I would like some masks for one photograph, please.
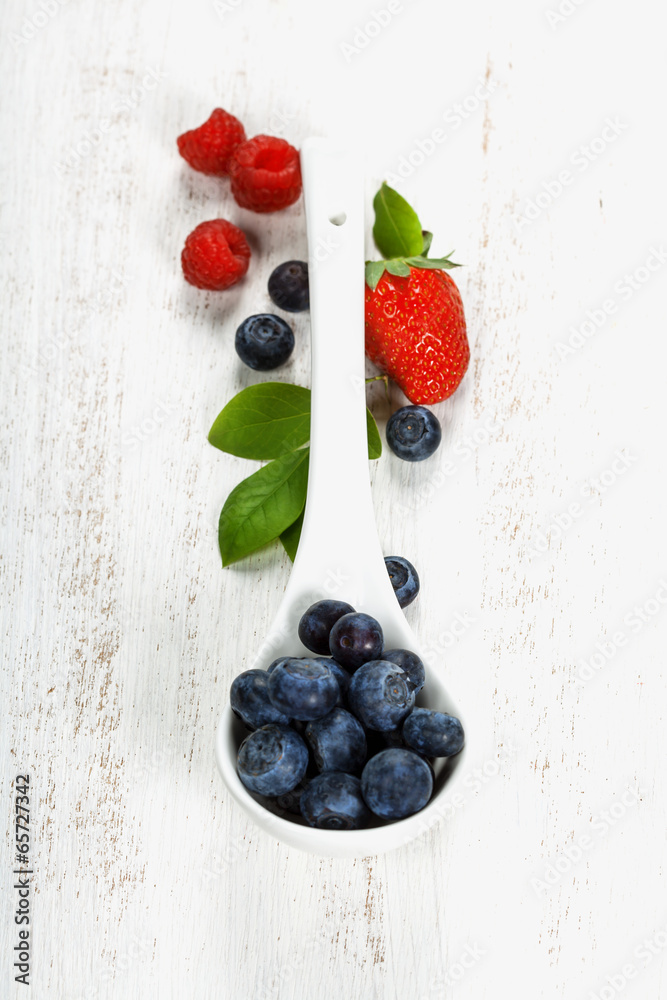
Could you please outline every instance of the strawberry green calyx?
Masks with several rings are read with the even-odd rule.
[[[419,268],[447,270],[460,266],[450,259],[450,254],[440,258],[428,258],[433,233],[423,230],[416,211],[393,189],[384,182],[374,198],[375,222],[373,229],[374,241],[385,259],[366,262],[365,275],[366,283],[374,291],[385,271],[391,275],[404,277],[409,276],[411,268]]]

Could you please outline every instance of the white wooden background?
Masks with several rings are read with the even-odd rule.
[[[2,212],[2,768],[3,790],[2,998],[28,995],[13,981],[12,780],[29,770],[34,786],[33,997],[67,998],[427,998],[667,998],[665,679],[667,548],[665,528],[665,298],[664,67],[662,8],[650,0],[561,0],[545,0],[445,5],[434,0],[316,3],[301,0],[6,1],[1,44],[3,95]],[[214,731],[232,679],[258,647],[278,605],[290,567],[278,547],[223,572],[216,546],[217,517],[226,493],[255,466],[218,453],[206,443],[208,427],[231,394],[257,379],[236,360],[231,339],[241,317],[267,308],[266,278],[279,261],[306,254],[302,206],[267,219],[237,209],[224,183],[192,173],[176,154],[175,136],[204,120],[216,104],[235,112],[251,134],[271,130],[299,144],[306,135],[340,131],[367,144],[368,195],[403,163],[401,188],[436,235],[434,251],[456,250],[474,360],[459,393],[439,408],[445,439],[436,458],[415,468],[386,455],[373,468],[374,499],[385,552],[409,556],[419,568],[424,590],[407,614],[467,717],[472,766],[453,816],[414,846],[354,863],[320,859],[289,850],[249,824],[227,795],[214,765]],[[208,295],[184,284],[178,260],[184,238],[200,220],[227,216],[247,230],[255,253],[247,280],[229,293]],[[308,384],[308,315],[296,317],[297,350],[280,377]],[[594,318],[570,355],[558,355],[590,311]],[[370,401],[381,423],[389,411],[377,387]],[[559,194],[555,179],[566,169],[571,180]]]

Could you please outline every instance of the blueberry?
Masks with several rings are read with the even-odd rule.
[[[293,658],[289,656],[283,656],[276,659],[271,663],[267,669],[267,673],[271,673],[276,667],[287,660]]]
[[[360,782],[358,778],[348,774],[328,771],[311,780],[301,797],[301,812],[309,825],[320,829],[341,830],[359,829],[367,825],[371,816],[362,796]]]
[[[414,653],[406,649],[398,648],[396,649],[384,650],[381,655],[382,660],[394,663],[400,667],[408,676],[408,680],[416,695],[423,687],[425,682],[425,669],[422,660]]]
[[[460,721],[456,718],[447,714],[422,708],[416,708],[403,725],[403,736],[406,743],[412,748],[430,757],[440,757],[451,756],[458,753],[464,745],[464,732]]]
[[[309,308],[309,297],[308,266],[306,262],[295,260],[290,260],[279,265],[275,268],[269,278],[268,285],[269,296],[278,307],[289,312],[299,312]]]
[[[418,755],[407,749],[394,748],[385,750],[371,758],[364,767],[361,778],[361,787],[364,800],[373,813],[382,818],[398,819],[414,814],[424,807],[430,798],[433,790],[433,774],[429,764]]]
[[[340,692],[340,696],[336,703],[338,707],[343,707],[345,703],[347,692],[351,679],[350,673],[342,667],[336,661],[331,658],[317,657],[317,660],[326,664],[334,675],[338,683]]]
[[[308,763],[308,750],[302,738],[290,728],[276,725],[267,725],[252,732],[242,743],[238,751],[237,768],[240,779],[247,788],[259,794],[273,797],[283,795],[296,787],[305,774]]]
[[[345,602],[334,600],[321,600],[311,605],[301,618],[298,627],[298,634],[302,644],[311,651],[325,656],[329,654],[329,636],[332,628],[343,615],[354,612],[354,608]]]
[[[369,758],[384,750],[391,748],[405,748],[405,744],[400,729],[390,730],[391,731],[381,732],[368,730],[366,734],[368,751],[367,756]]]
[[[367,748],[365,733],[361,724],[353,715],[341,708],[336,707],[327,716],[309,723],[305,732],[305,739],[312,749],[315,762],[320,771],[333,771],[352,772],[360,770],[366,760]]]
[[[300,804],[300,800],[303,793],[309,782],[308,778],[304,777],[293,789],[276,797],[275,804],[278,808],[299,816],[301,815]]]
[[[442,434],[439,421],[431,411],[421,405],[409,405],[401,408],[393,413],[386,426],[386,439],[391,450],[401,459],[412,462],[421,461],[431,456],[439,446]]]
[[[249,317],[237,328],[235,339],[235,349],[240,359],[249,367],[258,371],[268,371],[277,368],[288,360],[293,350],[295,341],[292,329],[282,318],[271,314],[257,314]]]
[[[385,558],[385,564],[395,593],[401,608],[407,607],[416,597],[420,588],[419,576],[413,564],[403,557],[393,556]]]
[[[408,679],[408,675],[397,665],[388,661],[376,660],[365,664],[354,674],[348,691],[348,706],[366,728],[384,732],[398,728],[414,707],[415,695]]]
[[[245,725],[249,729],[256,729],[269,724],[274,724],[287,726],[290,720],[288,716],[274,707],[269,698],[268,689],[269,675],[267,671],[256,669],[250,669],[237,676],[232,683],[230,691],[230,703],[233,712]]]
[[[372,617],[364,613],[353,612],[343,615],[335,624],[331,630],[329,640],[329,646],[331,654],[336,661],[349,670],[355,670],[364,663],[379,658],[383,647],[383,633],[380,624]]]
[[[309,721],[320,718],[327,714],[334,708],[340,694],[340,689],[335,676],[326,664],[315,659],[303,658],[289,658],[274,669],[269,676],[269,696],[274,707],[283,712],[291,718],[303,721]]]

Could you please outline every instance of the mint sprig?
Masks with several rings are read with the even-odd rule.
[[[423,244],[422,228],[417,214],[403,197],[384,182],[373,200],[375,215],[373,234],[375,243],[384,258],[404,257],[418,255],[422,252]]]
[[[393,276],[408,277],[412,268],[447,270],[462,266],[450,260],[451,254],[438,258],[427,258],[433,237],[431,232],[423,230],[416,211],[393,189],[384,182],[374,199],[375,221],[373,229],[374,240],[384,260],[366,262],[365,275],[366,282],[373,292],[385,271]]]
[[[287,383],[266,382],[247,387],[230,400],[217,417],[209,433],[209,442],[224,452],[244,458],[270,461],[235,487],[226,500],[219,519],[219,545],[224,567],[247,556],[278,538],[293,561],[298,546],[306,499],[309,452],[307,445],[310,434],[310,389]],[[379,458],[382,451],[381,439],[373,415],[366,409],[369,459]]]
[[[302,512],[305,502],[308,470],[309,448],[303,448],[272,461],[238,484],[229,495],[222,509],[219,522],[219,541],[223,567],[233,563],[274,540],[294,522]]]
[[[277,458],[307,443],[310,432],[310,390],[301,386],[277,382],[267,382],[249,386],[234,396],[217,417],[209,433],[208,441],[221,450],[238,457],[261,460]]]
[[[294,562],[300,539],[304,516],[303,510],[296,521],[281,533],[280,537],[280,541],[291,561]]]

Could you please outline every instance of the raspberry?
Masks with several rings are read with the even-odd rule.
[[[241,207],[262,213],[277,211],[292,204],[298,199],[302,189],[299,152],[284,139],[263,135],[259,135],[238,146],[234,151],[229,164],[232,194]]]
[[[242,124],[233,116],[221,108],[214,110],[208,120],[198,128],[184,133],[177,138],[179,152],[192,168],[209,175],[224,176],[228,174],[229,159],[234,149],[246,140],[246,135]]]
[[[184,276],[189,283],[199,288],[217,291],[223,290],[237,283],[247,272],[251,254],[245,235],[240,229],[223,218],[200,223],[186,239],[181,259]]]

